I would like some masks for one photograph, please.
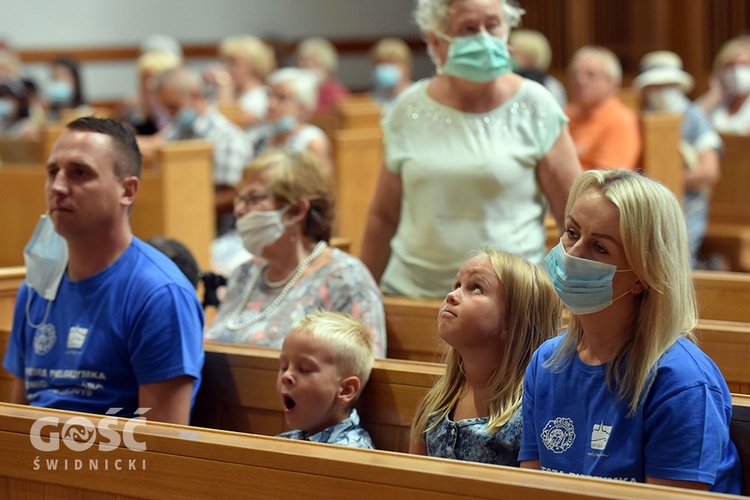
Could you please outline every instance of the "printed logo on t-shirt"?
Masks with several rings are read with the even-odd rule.
[[[569,418],[559,417],[548,422],[541,433],[541,438],[546,448],[554,453],[564,453],[573,443],[576,436],[573,421]]]
[[[56,333],[54,325],[47,323],[36,329],[33,341],[33,347],[36,354],[42,356],[48,353],[54,345],[56,341]]]
[[[592,449],[601,450],[605,449],[611,432],[612,426],[607,426],[602,423],[594,424],[591,439],[591,445],[590,445]]]
[[[70,328],[68,335],[67,344],[67,348],[72,349],[81,349],[86,339],[88,332],[88,328],[77,327],[75,326]]]

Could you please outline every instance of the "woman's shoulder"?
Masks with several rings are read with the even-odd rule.
[[[533,106],[541,113],[553,111],[562,113],[562,109],[557,101],[550,91],[543,85],[530,79],[523,79],[523,81],[515,94],[509,100],[523,107]]]
[[[566,334],[561,334],[544,341],[536,351],[536,355],[544,360],[548,358],[557,350],[564,338]]]
[[[710,388],[721,388],[725,387],[723,376],[713,360],[696,345],[685,337],[681,337],[668,349],[662,354],[657,364],[657,375],[655,383],[660,386],[672,389],[679,390],[706,383]]]
[[[328,274],[345,274],[349,276],[365,276],[372,279],[368,269],[360,259],[352,255],[337,248],[331,248],[331,261],[321,269],[327,269]]]
[[[404,112],[411,106],[428,102],[427,87],[432,79],[428,78],[415,81],[402,91],[395,99],[389,109],[389,111],[385,116],[392,116],[395,114]]]

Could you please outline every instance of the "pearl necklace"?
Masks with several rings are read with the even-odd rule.
[[[263,282],[267,287],[272,288],[278,288],[283,286],[287,284],[292,278],[297,270],[296,268],[287,276],[281,280],[277,281],[272,281],[268,279],[268,267],[266,266],[263,273],[261,273]]]
[[[238,323],[237,319],[245,309],[252,293],[257,285],[258,281],[266,266],[260,266],[254,271],[249,284],[238,306],[232,314],[227,323],[227,328],[234,331],[242,330],[253,324],[257,323],[266,317],[283,301],[296,283],[307,269],[312,261],[322,254],[327,246],[326,241],[319,241],[310,254],[298,264],[290,278],[282,281],[286,281],[285,286],[276,298],[272,301],[270,305],[245,321]]]

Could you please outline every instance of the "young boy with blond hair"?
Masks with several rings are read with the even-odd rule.
[[[359,416],[353,406],[369,378],[374,360],[371,334],[364,323],[346,314],[333,312],[318,312],[306,316],[297,323],[285,338],[280,355],[280,368],[277,379],[277,391],[280,395],[287,425],[295,430],[279,434],[280,437],[362,448],[375,449],[372,440],[366,430],[359,425]]]

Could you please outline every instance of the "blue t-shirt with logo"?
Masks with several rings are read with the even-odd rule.
[[[55,300],[50,303],[23,283],[17,298],[11,336],[4,362],[4,367],[14,375],[25,380],[27,397],[30,405],[102,414],[113,408],[122,408],[116,416],[133,416],[138,406],[138,385],[158,382],[184,375],[194,378],[193,401],[200,384],[204,355],[202,344],[203,312],[194,289],[172,261],[153,247],[133,237],[132,243],[114,264],[92,277],[74,283],[63,277]],[[25,309],[30,296],[28,320]]]
[[[605,365],[593,366],[585,364],[577,356],[560,372],[542,365],[553,355],[563,336],[546,341],[535,353],[526,372],[523,405],[523,433],[519,461],[540,460],[542,470],[644,483],[646,476],[667,479],[703,482],[711,485],[711,491],[739,494],[741,486],[741,469],[738,453],[729,436],[729,424],[732,412],[731,396],[720,372],[711,359],[690,341],[683,338],[674,343],[659,359],[654,382],[636,414],[629,419],[627,404],[606,388]]]

